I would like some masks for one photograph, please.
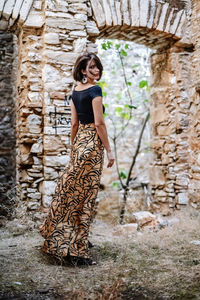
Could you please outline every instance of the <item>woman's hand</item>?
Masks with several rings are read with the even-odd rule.
[[[110,166],[111,168],[114,163],[114,159],[115,161],[114,156],[112,152],[113,151],[107,151],[107,156],[108,162],[107,167],[109,168]]]

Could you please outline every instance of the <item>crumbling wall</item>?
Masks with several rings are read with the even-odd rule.
[[[193,207],[199,209],[200,207],[200,35],[199,31],[200,17],[200,3],[198,0],[194,0],[192,3],[191,28],[191,40],[194,47],[194,50],[192,54],[190,65],[191,75],[192,79],[191,84],[191,98],[189,110],[190,112],[190,121],[189,128],[190,126],[189,140],[190,162],[189,171],[190,179],[190,183],[188,187],[190,201]]]
[[[189,108],[191,103],[190,92],[191,83],[190,70],[190,65],[191,53],[190,49],[186,49],[175,46],[166,51],[154,54],[151,58],[152,77],[151,92],[151,144],[152,156],[150,170],[150,178],[152,193],[152,210],[157,211],[161,211],[166,214],[175,208],[180,208],[181,205],[187,205],[189,201],[188,196],[188,190],[190,179],[189,171],[190,165],[189,132],[190,117]]]

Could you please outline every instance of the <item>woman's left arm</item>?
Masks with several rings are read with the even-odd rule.
[[[71,144],[73,144],[74,139],[78,130],[79,125],[79,121],[75,106],[74,105],[73,100],[70,101],[71,115]]]

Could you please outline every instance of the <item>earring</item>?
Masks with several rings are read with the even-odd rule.
[[[87,83],[88,80],[87,79],[86,75],[84,73],[82,81],[83,84]]]

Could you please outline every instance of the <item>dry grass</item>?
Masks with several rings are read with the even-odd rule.
[[[93,299],[107,300],[112,299],[200,299],[200,246],[189,243],[193,240],[200,240],[200,213],[191,209],[182,212],[178,211],[175,215],[179,218],[180,222],[172,226],[156,231],[135,232],[130,236],[112,236],[113,226],[101,222],[97,220],[92,229],[92,236],[91,241],[97,246],[91,250],[93,255],[97,260],[99,265],[90,267],[75,267],[57,266],[38,250],[43,240],[36,230],[27,232],[22,235],[14,236],[8,231],[2,230],[2,240],[0,245],[1,253],[1,268],[2,274],[0,299],[6,299],[4,295],[9,295],[9,299]]]

